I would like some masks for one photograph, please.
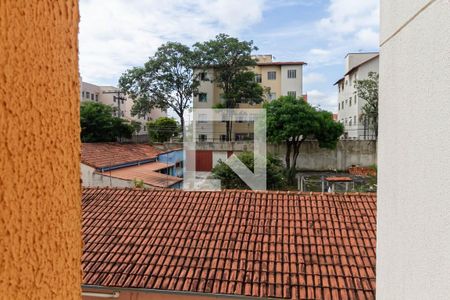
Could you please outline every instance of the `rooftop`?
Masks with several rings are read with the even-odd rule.
[[[290,65],[306,65],[306,63],[301,61],[289,61],[287,62],[265,62],[257,63],[258,66],[273,66]]]
[[[145,164],[123,168],[107,171],[105,175],[121,179],[127,180],[140,179],[146,184],[150,185],[154,187],[170,187],[179,182],[183,181],[183,179],[178,177],[173,176],[164,174],[157,172],[159,170],[166,169],[173,166],[173,164],[168,164],[160,162],[153,162]],[[102,174],[100,171],[96,173]]]
[[[166,189],[160,190],[90,188],[83,191],[83,231],[84,245],[82,261],[84,286],[96,286],[120,288],[138,288],[184,292],[293,299],[375,299],[376,194],[303,194],[295,192],[265,192],[243,191],[193,192]]]
[[[153,160],[157,158],[157,155],[165,152],[147,144],[129,144],[115,143],[111,143],[82,143],[81,156],[81,162],[94,168],[99,169],[126,164],[135,163],[145,161]]]

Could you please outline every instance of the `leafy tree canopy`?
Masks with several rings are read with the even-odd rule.
[[[194,54],[189,47],[177,42],[168,42],[157,49],[156,53],[141,67],[135,67],[125,72],[119,80],[119,86],[133,99],[134,103],[131,111],[132,115],[144,116],[146,113],[150,113],[152,109],[157,108],[165,109],[170,108],[179,116],[182,126],[184,126],[184,121],[183,114],[190,104],[192,96],[197,90],[199,84],[197,77],[194,73],[194,67],[197,61]]]
[[[235,172],[227,165],[221,161],[212,169],[212,178],[221,180],[222,188],[227,189],[250,189]],[[272,155],[269,154],[267,158],[267,188],[270,190],[280,190],[286,187],[286,180],[284,176],[284,169],[280,160]],[[255,169],[254,168],[254,154],[251,152],[242,152],[236,156],[251,170]]]
[[[267,111],[267,130],[268,140],[276,144],[286,144],[286,150],[285,160],[288,173],[289,183],[293,183],[296,171],[296,163],[299,153],[301,144],[307,139],[313,139],[318,140],[320,147],[327,148],[335,148],[338,140],[344,130],[343,125],[334,121],[331,113],[319,110],[313,107],[302,99],[297,99],[290,96],[283,96],[278,99],[264,104]]]
[[[355,81],[355,87],[359,98],[365,100],[365,103],[362,108],[362,112],[361,120],[367,122],[373,130],[376,138],[378,135],[378,98],[379,74],[375,72],[370,72],[367,79]]]
[[[179,132],[179,126],[177,122],[172,118],[166,117],[162,117],[152,121],[148,122],[147,124],[149,137],[151,142],[165,142],[175,135]]]
[[[214,68],[214,77],[210,80],[223,90],[224,108],[235,108],[238,103],[261,103],[265,92],[264,88],[255,81],[255,74],[249,69],[256,65],[256,61],[252,58],[252,52],[258,49],[253,45],[253,41],[243,41],[225,34],[219,34],[214,39],[200,43],[194,44],[194,51],[198,60],[198,68],[202,68],[206,70]],[[226,136],[228,141],[232,141],[232,122],[226,120]]]
[[[113,111],[113,107],[100,103],[90,101],[81,103],[80,112],[81,138],[82,142],[111,142],[121,138],[131,138],[134,131],[133,126],[126,120],[116,117],[112,115]]]

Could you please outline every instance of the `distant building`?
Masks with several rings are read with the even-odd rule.
[[[367,79],[370,72],[379,72],[379,52],[375,52],[371,53],[349,53],[345,59],[345,67],[346,67],[344,76],[335,83],[338,88],[338,121],[345,125],[344,139],[374,139],[374,134],[369,125],[362,117],[362,109],[365,103],[365,100],[358,98],[355,86],[355,80],[360,80]]]
[[[82,185],[85,187],[134,187],[134,180],[143,181],[144,187],[151,188],[181,188],[183,179],[179,177],[182,177],[183,158],[181,149],[161,150],[155,147],[144,144],[97,143],[83,143],[81,154],[81,169]]]
[[[289,95],[296,97],[303,97],[303,67],[306,63],[300,61],[282,62],[274,62],[272,55],[259,55],[253,57],[257,60],[257,65],[250,69],[256,74],[255,81],[259,83],[265,88],[267,88],[267,92],[264,96],[266,100],[270,101],[279,97]],[[193,105],[193,109],[202,108],[212,108],[216,105],[223,103],[223,90],[212,81],[216,75],[214,69],[198,70],[195,72],[200,72],[200,80],[199,93],[194,96]],[[224,122],[204,122],[197,128],[198,140],[204,142],[216,142],[225,141],[226,135],[226,126]],[[242,121],[233,123],[232,141],[237,141],[253,139],[253,127],[249,126],[249,122]],[[257,104],[253,105],[244,103],[239,103],[237,108],[261,108],[263,104]]]
[[[114,110],[113,115],[132,121],[136,121],[141,123],[141,130],[139,134],[147,134],[147,129],[145,125],[149,120],[153,120],[168,114],[160,109],[154,109],[151,113],[141,117],[131,115],[131,109],[134,101],[129,97],[125,96],[122,94],[118,95],[119,88],[112,86],[99,86],[81,81],[80,98],[81,102],[88,101],[100,102],[101,103],[112,106]]]

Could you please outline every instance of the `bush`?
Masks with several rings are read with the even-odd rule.
[[[227,189],[250,189],[235,172],[227,165],[224,162],[220,161],[213,169],[211,178],[216,179],[220,179],[221,181],[222,188]],[[284,175],[284,169],[281,160],[272,155],[269,154],[267,158],[267,188],[270,190],[280,190],[286,188],[286,179]],[[254,165],[254,154],[251,152],[244,152],[237,155],[237,156],[253,173]]]

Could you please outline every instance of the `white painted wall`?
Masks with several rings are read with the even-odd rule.
[[[281,91],[282,95],[287,96],[289,91],[295,91],[296,93],[296,97],[301,97],[303,94],[303,73],[302,75],[303,66],[301,65],[285,65],[281,66]],[[296,78],[288,78],[288,70],[296,70]]]
[[[346,135],[347,133],[349,139],[363,139],[364,135],[364,124],[359,120],[362,113],[362,108],[366,102],[366,101],[358,97],[354,82],[357,80],[362,80],[367,79],[370,72],[375,72],[379,73],[379,58],[376,58],[361,65],[353,72],[345,77],[342,89],[342,84],[338,96],[339,105],[338,116],[338,121],[344,124]],[[354,60],[359,62],[372,58],[377,54],[349,54],[346,59],[352,58]],[[373,135],[373,132],[367,130],[365,135]],[[354,57],[363,56],[364,60],[354,58]]]
[[[81,172],[82,186],[85,187],[134,187],[133,182],[110,177],[95,173],[95,169],[91,167],[84,164],[80,164],[81,168]],[[146,187],[150,187],[147,184]]]
[[[219,163],[219,159],[220,160],[224,162],[227,160],[228,156],[227,152],[225,151],[213,151],[212,157],[213,163],[213,167],[214,167]]]
[[[429,1],[417,0],[381,0],[380,110],[379,155],[378,159],[379,165],[377,251],[377,299],[449,299],[450,295],[450,123],[450,3],[446,0]],[[428,2],[432,4],[419,13]],[[407,21],[418,12],[416,18]]]

